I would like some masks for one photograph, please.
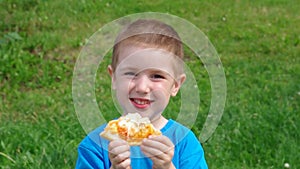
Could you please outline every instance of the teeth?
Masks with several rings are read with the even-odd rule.
[[[144,105],[149,103],[150,102],[146,100],[142,100],[134,99],[134,102],[138,103],[136,104]]]

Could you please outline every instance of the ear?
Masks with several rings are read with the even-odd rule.
[[[110,64],[107,69],[109,74],[111,78],[112,85],[112,89],[115,89],[115,78],[112,66]]]
[[[184,82],[186,78],[186,75],[185,74],[181,74],[177,79],[176,78],[171,91],[171,96],[176,96],[180,88]]]

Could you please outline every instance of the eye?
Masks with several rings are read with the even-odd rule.
[[[133,72],[125,72],[124,75],[127,76],[134,76],[137,75]]]
[[[154,79],[164,79],[166,78],[162,75],[158,74],[155,74],[151,75],[151,78]]]

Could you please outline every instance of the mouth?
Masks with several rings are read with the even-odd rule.
[[[150,105],[152,101],[148,99],[140,98],[130,98],[131,103],[137,108],[142,109],[148,108]]]

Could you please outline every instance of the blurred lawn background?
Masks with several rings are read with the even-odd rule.
[[[88,38],[106,23],[129,14],[152,11],[172,14],[190,21],[206,34],[218,52],[224,67],[227,80],[227,102],[222,119],[217,129],[211,138],[203,143],[209,167],[213,169],[251,168],[284,168],[284,163],[289,163],[291,169],[300,168],[300,130],[300,56],[300,25],[299,0],[267,0],[257,1],[247,0],[172,1],[163,1],[159,0],[154,2],[130,1],[80,0],[76,1],[44,0],[0,0],[0,168],[74,168],[77,155],[77,145],[86,135],[78,121],[72,101],[72,74],[75,63],[80,51]],[[198,80],[201,91],[201,106],[197,122],[193,128],[194,132],[199,135],[210,105],[210,89],[208,76],[203,67],[199,68],[200,61],[190,59],[189,65],[194,65],[191,70],[199,75]],[[111,102],[103,100],[103,95],[110,97],[109,81],[102,85],[103,79],[97,82],[96,92],[100,108],[103,112],[110,111],[114,106]],[[170,112],[177,109],[176,100],[170,103]],[[110,78],[104,73],[98,73],[105,79]],[[101,67],[98,72],[104,72],[106,67]]]

